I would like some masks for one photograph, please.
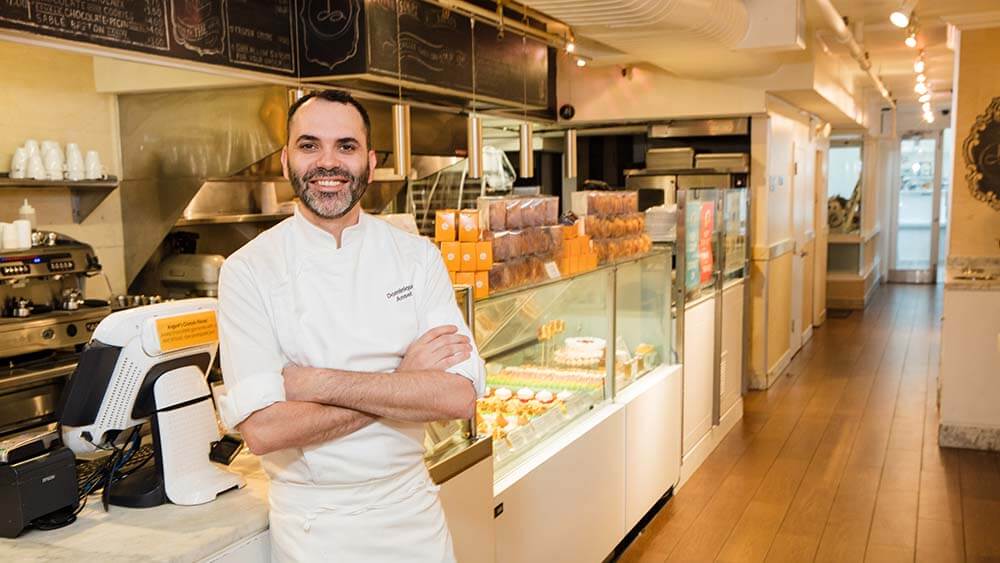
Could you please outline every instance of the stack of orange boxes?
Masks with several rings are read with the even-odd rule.
[[[435,218],[435,240],[439,245],[453,284],[458,285],[470,285],[473,289],[473,295],[476,300],[489,295],[489,272],[493,265],[492,242],[482,241],[478,210],[437,210]]]
[[[564,224],[563,229],[564,240],[563,250],[559,258],[559,270],[562,275],[571,275],[595,269],[598,264],[598,258],[589,235],[580,234],[580,222],[570,226]]]

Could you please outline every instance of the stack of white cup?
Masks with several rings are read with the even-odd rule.
[[[68,142],[64,153],[59,143],[49,140],[43,140],[40,145],[35,139],[27,139],[23,147],[16,148],[11,160],[10,179],[63,180],[79,181],[85,179],[93,180],[105,178],[105,172],[97,151],[87,150],[85,158],[77,142]]]

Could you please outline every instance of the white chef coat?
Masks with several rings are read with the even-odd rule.
[[[281,372],[286,364],[367,372],[390,372],[398,366],[408,346],[429,329],[446,324],[458,325],[460,332],[472,338],[456,304],[452,285],[439,252],[429,240],[405,232],[362,212],[357,225],[344,229],[340,248],[333,236],[315,226],[298,213],[257,237],[226,260],[219,279],[220,352],[226,391],[218,404],[224,423],[232,429],[255,411],[286,399]],[[412,506],[416,489],[430,492],[433,503],[427,520],[414,516],[401,525],[443,528],[450,555],[450,539],[423,462],[424,424],[381,419],[349,435],[303,448],[285,449],[262,456],[262,463],[271,480],[272,541],[286,539],[286,547],[326,536],[314,532],[328,519],[350,513],[358,524],[373,516],[371,508],[407,499]],[[475,349],[470,358],[448,370],[471,380],[480,395],[486,385],[483,363]],[[415,553],[402,559],[382,558],[376,546],[386,538],[369,536],[363,540],[373,551],[345,556],[344,560],[363,556],[375,561],[420,559]],[[325,552],[284,552],[284,557],[334,559],[342,546],[325,544]],[[408,511],[397,505],[390,513],[403,514]],[[334,527],[346,532],[341,520]]]

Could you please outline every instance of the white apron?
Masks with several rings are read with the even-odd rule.
[[[454,562],[453,546],[443,511],[438,500],[439,487],[433,484],[424,466],[421,464],[397,476],[358,484],[335,486],[297,485],[272,480],[270,491],[270,533],[272,562],[328,562],[423,563]]]

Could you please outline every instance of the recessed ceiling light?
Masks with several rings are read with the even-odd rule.
[[[916,76],[916,81],[922,83],[926,82],[926,76],[922,73],[921,73]]]
[[[917,44],[916,34],[914,33],[909,34],[904,41],[905,45],[910,48],[916,48]]]
[[[574,53],[575,51],[575,43],[572,41],[568,41],[565,46],[565,49],[567,53]]]
[[[925,64],[924,60],[920,59],[919,59],[915,61],[914,66],[914,72],[919,73],[923,73],[925,70]]]
[[[576,61],[576,65],[579,67],[584,67],[587,65],[587,61],[585,59],[581,58],[577,58]]]
[[[922,108],[923,112],[927,113],[931,112],[931,106],[929,102],[925,102],[922,104]]]
[[[919,82],[914,86],[914,91],[919,94],[925,94],[929,91],[925,83],[919,83]]]
[[[919,102],[924,103],[929,102],[931,98],[931,96],[930,91],[926,93],[922,94],[918,99]]]
[[[927,123],[933,123],[935,119],[933,113],[926,113],[925,115],[924,113],[924,118]]]

